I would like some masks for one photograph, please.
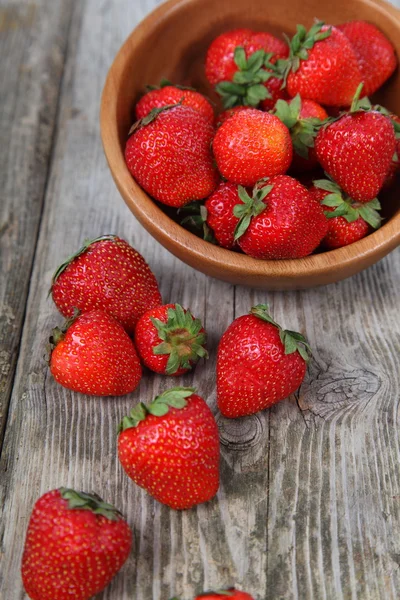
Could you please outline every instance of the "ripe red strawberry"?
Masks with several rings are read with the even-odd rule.
[[[211,411],[203,399],[194,393],[194,388],[173,388],[158,396],[149,406],[139,403],[121,423],[118,441],[118,457],[128,476],[157,500],[174,509],[187,509],[209,500],[215,496],[219,486],[219,441],[217,425]]]
[[[269,259],[277,259],[300,258],[308,255],[315,250],[327,233],[328,223],[320,204],[311,196],[306,188],[293,178],[284,175],[280,175],[259,183],[254,189],[251,198],[243,187],[239,187],[239,195],[242,202],[235,207],[234,214],[240,219],[235,232],[235,238],[243,251],[254,258]]]
[[[214,128],[198,111],[188,106],[175,105],[154,110],[142,120],[127,141],[125,152],[126,163],[130,172],[142,188],[155,199],[169,206],[180,207],[194,200],[205,198],[212,193],[219,181],[218,173],[214,166],[210,147],[214,133]]]
[[[133,333],[136,321],[148,309],[160,305],[162,301],[156,279],[142,256],[125,241],[113,235],[106,235],[84,243],[83,247],[59,267],[53,276],[51,291],[53,299],[59,311],[66,317],[71,317],[74,313],[74,309],[84,312],[99,308],[111,315],[122,324],[129,333]]]
[[[236,205],[241,202],[238,192],[238,185],[228,182],[222,182],[210,197],[206,201],[205,205],[206,211],[206,222],[213,232],[216,239],[219,245],[228,249],[232,249],[236,244],[234,239],[235,231],[239,218],[235,216],[233,210]]]
[[[315,142],[315,149],[319,162],[324,169],[353,200],[361,202],[368,202],[377,196],[388,174],[396,146],[396,140],[393,124],[388,117],[374,110],[364,110],[358,109],[359,103],[360,86],[353,101],[350,112],[324,127],[320,129]]]
[[[51,353],[50,364],[50,370],[56,381],[65,387],[74,391],[97,396],[117,396],[127,394],[133,391],[139,383],[142,373],[139,359],[132,341],[121,325],[113,318],[103,311],[96,309],[81,315],[66,324],[64,329],[54,328],[50,341],[54,348]]]
[[[114,507],[104,502],[96,495],[91,495],[65,488],[61,488],[46,493],[35,503],[28,526],[22,562],[22,579],[27,594],[33,600],[88,600],[105,588],[121,568],[128,557],[132,542],[132,535],[128,524]]]
[[[245,592],[240,591],[233,588],[229,588],[227,589],[223,589],[221,590],[204,592],[196,597],[195,600],[255,600],[252,596]]]
[[[289,132],[287,128],[278,118],[273,115],[255,109],[246,111],[241,111],[235,114],[221,125],[217,131],[213,143],[213,151],[219,169],[222,175],[231,182],[247,186],[253,186],[259,179],[283,173],[289,168],[292,158],[293,149]]]
[[[299,94],[303,98],[311,99],[323,105],[332,106],[349,106],[358,86],[361,82],[361,75],[356,55],[348,39],[340,30],[332,26],[325,26],[322,22],[318,22],[308,31],[301,25],[297,25],[297,32],[290,42],[290,57],[284,70],[289,95],[293,97]]]
[[[248,106],[236,106],[225,110],[218,115],[216,122],[216,126],[217,128],[221,125],[229,118],[238,112],[242,111],[251,110],[252,110],[252,107]]]
[[[318,131],[322,124],[328,117],[327,111],[317,103],[312,100],[302,99],[298,95],[289,102],[282,100],[277,101],[274,114],[288,127],[292,140],[294,152],[291,167],[293,171],[300,172],[314,169],[318,164],[314,149],[314,142]]]
[[[309,347],[304,337],[298,333],[284,330],[274,322],[269,313],[267,305],[257,305],[251,309],[251,314],[236,318],[223,335],[219,344],[217,358],[217,399],[219,409],[224,416],[233,418],[252,414],[269,407],[292,394],[301,384],[305,376]]]
[[[150,369],[157,373],[176,376],[181,375],[192,369],[199,359],[207,357],[206,342],[206,333],[199,319],[195,319],[189,310],[184,310],[180,304],[167,304],[147,311],[138,322],[135,329],[135,345],[144,364]]]
[[[282,87],[283,81],[281,77],[272,76],[264,84],[267,89],[269,96],[260,102],[259,108],[265,111],[269,111],[274,109],[278,100],[289,100],[290,97],[287,92],[286,88]]]
[[[316,180],[313,187],[310,188],[310,194],[323,205],[324,212],[328,220],[328,232],[321,244],[327,248],[332,249],[343,247],[361,239],[367,235],[371,230],[379,227],[381,223],[381,217],[377,211],[381,208],[378,198],[376,198],[368,203],[358,203],[346,196],[337,184],[328,180]]]
[[[357,58],[359,67],[364,85],[364,95],[369,96],[379,89],[395,70],[397,63],[395,52],[391,43],[386,37],[375,25],[362,21],[350,21],[336,27],[343,32],[349,41]]]
[[[162,81],[159,87],[150,87],[149,91],[140,99],[136,105],[135,110],[136,119],[139,120],[145,117],[155,108],[161,108],[166,106],[180,103],[184,106],[188,106],[199,112],[213,125],[214,119],[214,110],[209,100],[204,96],[192,88],[188,88],[177,85],[173,85],[168,82]]]

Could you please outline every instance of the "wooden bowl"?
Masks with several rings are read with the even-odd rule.
[[[214,277],[235,283],[271,289],[298,289],[334,282],[348,277],[377,262],[400,243],[400,202],[397,198],[398,186],[383,199],[386,221],[380,229],[360,241],[343,248],[310,256],[302,259],[280,260],[259,260],[215,246],[195,236],[177,223],[137,185],[125,165],[124,150],[128,132],[133,120],[134,104],[143,92],[145,84],[157,84],[163,76],[175,83],[189,84],[208,95],[212,94],[204,75],[204,59],[207,47],[214,37],[224,31],[237,27],[249,27],[259,30],[268,30],[280,36],[283,31],[292,35],[298,22],[310,27],[315,17],[333,25],[353,19],[363,19],[374,23],[391,39],[400,57],[400,12],[381,0],[338,0],[334,3],[317,0],[289,0],[270,2],[262,0],[169,0],[154,11],[134,30],[120,50],[109,72],[103,93],[101,109],[101,131],[104,149],[110,169],[118,189],[134,215],[150,233],[173,254],[196,269]],[[376,97],[377,101],[395,112],[400,112],[400,76],[397,71]]]

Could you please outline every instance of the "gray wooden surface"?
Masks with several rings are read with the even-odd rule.
[[[156,244],[132,217],[116,191],[107,168],[100,143],[98,117],[100,96],[107,70],[123,39],[143,16],[160,2],[151,0],[38,0],[32,2],[0,0],[0,273],[1,279],[0,366],[1,418],[6,427],[1,459],[0,600],[25,599],[19,572],[24,533],[34,500],[47,490],[64,485],[96,491],[123,510],[135,532],[135,548],[126,566],[99,600],[166,600],[175,593],[187,600],[203,588],[236,584],[252,593],[257,600],[353,600],[400,599],[400,490],[399,467],[400,323],[399,318],[400,254],[397,250],[373,268],[343,283],[304,292],[264,293],[222,283],[189,269]],[[194,382],[216,413],[222,436],[222,481],[218,497],[209,504],[178,514],[155,502],[125,477],[116,459],[115,425],[139,398],[146,401],[169,384],[164,378],[146,375],[136,393],[120,399],[85,398],[61,388],[50,377],[42,354],[51,327],[62,320],[46,295],[53,270],[84,238],[110,232],[118,233],[143,253],[158,277],[165,301],[179,301],[203,319],[210,336],[211,359],[195,371]],[[232,319],[265,299],[270,302],[276,319],[286,326],[306,332],[315,356],[299,394],[260,414],[241,420],[222,419],[215,407],[215,349],[219,338]],[[189,375],[181,383],[193,383]]]

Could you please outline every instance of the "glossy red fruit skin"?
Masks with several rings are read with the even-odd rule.
[[[314,148],[309,148],[309,156],[307,160],[295,152],[293,154],[293,160],[290,168],[295,172],[298,173],[315,169],[318,165],[318,160]],[[328,114],[322,106],[312,100],[304,99],[302,101],[300,113],[300,119],[316,118],[322,121],[328,118]]]
[[[293,150],[289,129],[275,116],[256,109],[238,112],[222,124],[217,131],[213,143],[213,151],[220,172],[228,181],[245,186],[252,186],[261,179],[286,172],[291,163]]]
[[[218,428],[211,410],[200,396],[193,394],[187,399],[187,405],[181,409],[170,408],[168,413],[161,417],[149,415],[135,427],[127,428],[118,435],[118,453],[119,459],[128,476],[138,485],[142,487],[158,501],[176,510],[187,509],[209,500],[215,496],[219,486],[219,445]]]
[[[359,111],[354,113],[349,113],[320,130],[315,141],[315,149],[319,163],[323,168],[353,200],[361,202],[368,202],[377,196],[388,174],[396,146],[396,141],[393,126],[389,118],[375,111]]]
[[[349,222],[343,217],[340,216],[328,219],[328,231],[321,245],[328,249],[336,249],[353,243],[365,237],[371,230],[370,226],[360,217],[355,221]],[[309,189],[311,195],[319,202],[321,202],[325,196],[330,193],[314,186]],[[323,207],[324,212],[332,212],[335,208],[324,206]]]
[[[249,110],[253,110],[253,108],[249,106],[236,106],[229,109],[227,109],[222,112],[217,116],[216,121],[216,126],[217,128],[222,125],[225,121],[238,112]]]
[[[289,51],[288,46],[281,40],[266,32],[257,32],[247,29],[238,29],[226,32],[215,38],[209,47],[207,53],[205,66],[206,76],[210,84],[214,86],[222,81],[232,81],[234,74],[239,70],[234,61],[234,52],[236,47],[244,47],[247,58],[256,51],[261,49],[274,54],[272,62],[279,58],[287,58]]]
[[[128,558],[132,542],[132,533],[123,518],[112,521],[101,515],[97,515],[88,510],[69,509],[66,501],[61,496],[59,490],[53,490],[43,495],[35,504],[28,526],[22,562],[22,577],[25,589],[31,600],[88,600],[106,587]]]
[[[326,235],[328,227],[327,220],[320,205],[309,193],[307,189],[292,177],[281,175],[268,180],[267,185],[273,185],[272,189],[263,201],[267,207],[262,213],[252,219],[248,229],[238,240],[238,244],[245,253],[255,258],[264,259],[285,259],[306,257],[315,250]]]
[[[201,113],[212,125],[214,121],[214,111],[212,106],[208,99],[197,91],[191,90],[185,90],[171,85],[163,87],[159,89],[151,90],[144,95],[137,103],[135,109],[136,120],[140,120],[146,116],[155,108],[160,108],[167,105],[171,105],[176,103],[180,103],[184,106],[188,106]]]
[[[210,197],[206,200],[205,205],[207,212],[207,223],[212,230],[219,245],[230,250],[237,245],[234,239],[235,229],[239,219],[234,215],[233,211],[236,204],[241,203],[238,193],[238,185],[228,182],[222,182]]]
[[[58,383],[67,388],[80,393],[101,396],[118,396],[128,394],[136,388],[140,381],[142,372],[140,362],[133,343],[121,325],[114,319],[103,311],[96,309],[78,317],[68,329],[63,340],[59,342],[51,353],[50,368],[52,374]]]
[[[178,105],[162,112],[149,124],[138,129],[130,136],[126,144],[125,157],[129,171],[141,187],[155,199],[169,206],[181,207],[193,200],[203,199],[210,195],[217,185],[220,178],[214,165],[210,148],[214,132],[213,126],[197,111],[190,107]]]
[[[291,72],[287,79],[287,90],[290,96],[294,97],[298,92],[302,98],[312,99],[322,105],[331,106],[350,106],[356,90],[362,79],[358,64],[357,58],[350,43],[344,34],[334,26],[331,35],[324,40],[316,42],[314,46],[309,52],[308,60],[301,60],[299,69],[295,72]],[[324,26],[320,31],[325,32],[329,26]]]
[[[232,588],[231,590],[226,590],[230,592],[230,595],[224,594],[223,595],[216,592],[205,593],[198,596],[196,596],[195,600],[254,600],[253,596],[247,593],[242,591],[236,590]]]
[[[279,336],[279,331],[277,327],[260,319],[253,315],[245,315],[234,320],[223,335],[219,344],[217,358],[217,399],[219,409],[224,416],[233,418],[252,414],[269,407],[292,394],[301,384],[304,378],[306,370],[306,363],[297,351],[292,354],[285,355],[284,347]]]
[[[282,89],[282,79],[276,77],[272,77],[266,81],[264,85],[270,93],[271,97],[261,101],[260,105],[260,109],[267,111],[273,110],[278,99],[288,100],[289,96],[286,89]]]
[[[52,287],[52,297],[59,311],[66,317],[71,317],[76,307],[81,313],[100,308],[118,320],[129,333],[133,333],[135,325],[138,319],[147,309],[160,305],[162,301],[157,282],[154,275],[142,256],[124,240],[116,237],[96,242],[90,245],[88,249],[73,260],[69,265],[58,277]]]
[[[395,70],[397,63],[395,52],[391,43],[381,31],[374,24],[363,21],[353,21],[336,26],[343,32],[348,39],[356,55],[358,62],[364,85],[363,92],[364,96],[369,96],[379,89]]]

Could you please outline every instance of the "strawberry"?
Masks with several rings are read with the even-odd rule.
[[[35,503],[28,526],[22,562],[22,579],[27,594],[33,600],[87,600],[104,589],[121,568],[128,557],[132,542],[132,536],[129,526],[117,510],[111,505],[104,502],[96,495],[91,495],[65,488],[61,488],[46,493]]]
[[[267,305],[257,305],[251,309],[250,314],[236,318],[223,335],[218,346],[217,363],[217,399],[219,409],[224,416],[233,418],[252,414],[269,407],[292,394],[301,384],[305,376],[309,347],[304,337],[299,333],[283,330],[270,316]]]
[[[142,256],[125,241],[113,235],[106,235],[87,242],[58,268],[53,277],[51,291],[52,297],[59,311],[66,317],[72,317],[75,309],[84,312],[100,308],[118,320],[129,333],[133,333],[136,321],[147,309],[160,305],[162,301],[156,279]]]
[[[165,106],[179,103],[184,106],[188,106],[199,112],[213,125],[214,119],[214,110],[209,100],[204,96],[192,88],[185,87],[177,85],[172,85],[170,82],[163,80],[159,87],[148,86],[149,90],[137,103],[135,109],[136,120],[145,118],[154,108],[160,108]]]
[[[213,232],[216,239],[219,245],[225,248],[230,249],[234,248],[236,244],[234,239],[235,231],[239,218],[235,216],[233,210],[236,204],[241,202],[238,192],[238,185],[228,182],[222,182],[209,198],[205,202],[206,216],[206,222]]]
[[[218,428],[212,413],[203,399],[195,393],[193,388],[176,387],[166,391],[147,406],[140,402],[121,423],[118,441],[118,457],[128,476],[158,501],[176,510],[189,508],[209,500],[215,496],[219,486],[219,445]]]
[[[235,106],[226,110],[225,110],[218,115],[216,122],[216,126],[217,128],[221,125],[229,118],[238,112],[242,111],[251,110],[252,110],[252,107],[239,105],[240,106]]]
[[[359,67],[364,85],[364,92],[367,97],[377,91],[392,74],[396,67],[397,61],[394,49],[391,43],[386,37],[375,25],[362,21],[352,21],[336,26],[341,31],[342,31],[349,41],[357,58]]]
[[[210,195],[217,185],[219,179],[217,171],[214,166],[210,147],[215,129],[204,116],[189,106],[173,105],[158,109],[154,109],[143,119],[135,125],[126,145],[125,156],[128,169],[141,187],[155,199],[169,206],[180,207],[192,201],[204,198]]]
[[[361,82],[361,75],[356,55],[350,43],[344,34],[334,26],[325,26],[322,22],[318,22],[307,32],[303,25],[297,25],[297,32],[290,42],[290,55],[288,61],[281,66],[289,95],[293,97],[299,94],[303,98],[311,99],[320,104],[330,106],[349,106],[358,86]]]
[[[213,151],[219,169],[222,175],[231,182],[247,186],[253,186],[259,179],[283,173],[289,168],[292,158],[293,149],[289,131],[285,125],[274,115],[254,109],[236,113],[219,127],[215,135],[213,143]]]
[[[309,190],[311,195],[322,204],[326,216],[328,220],[328,232],[322,243],[325,247],[330,249],[339,248],[350,244],[363,238],[370,232],[371,228],[375,229],[379,227],[381,222],[381,218],[378,211],[381,207],[378,199],[376,198],[368,203],[358,203],[347,197],[335,182],[326,180],[314,180],[314,186]]]
[[[377,196],[388,174],[396,146],[396,141],[394,128],[390,119],[377,111],[362,108],[364,103],[359,101],[362,85],[360,85],[355,96],[349,113],[345,114],[334,121],[321,128],[315,141],[315,149],[319,162],[329,176],[336,181],[346,194],[356,201],[361,202],[368,202]]]
[[[234,209],[234,214],[240,219],[235,232],[235,237],[241,249],[247,254],[255,258],[268,259],[277,259],[300,258],[308,255],[315,250],[327,233],[328,225],[327,220],[319,203],[311,196],[306,188],[293,178],[284,175],[280,175],[261,182],[254,188],[252,198],[241,185],[238,191],[241,202]]]
[[[205,347],[206,341],[206,333],[199,319],[195,319],[189,310],[184,310],[180,304],[167,304],[148,311],[139,319],[135,331],[135,345],[144,364],[154,372],[174,376],[182,375],[191,369],[200,359],[209,356]]]
[[[50,370],[56,381],[65,387],[74,391],[97,396],[117,396],[131,393],[137,386],[141,378],[141,366],[133,343],[121,325],[112,317],[99,309],[95,309],[80,316],[70,319],[62,329],[55,328],[50,339],[50,343],[53,348],[50,359]]]
[[[288,128],[290,132],[294,151],[291,169],[300,172],[314,169],[318,164],[314,149],[314,141],[321,124],[329,117],[324,108],[312,100],[302,99],[298,95],[289,102],[281,99],[277,101],[274,113]]]
[[[282,77],[275,76],[271,76],[264,84],[268,92],[268,96],[263,100],[259,103],[259,108],[265,111],[269,111],[274,109],[278,100],[289,100],[290,98],[286,90],[283,86],[283,82]]]
[[[195,597],[195,600],[243,600],[254,600],[254,598],[247,593],[237,590],[234,588],[229,588],[213,591],[203,592],[203,593]]]

